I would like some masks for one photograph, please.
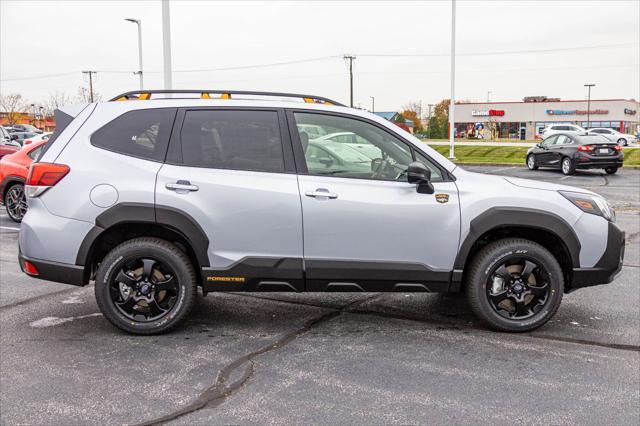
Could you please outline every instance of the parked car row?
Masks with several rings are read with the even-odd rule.
[[[546,139],[553,135],[562,133],[565,134],[579,134],[600,135],[611,142],[615,142],[620,145],[625,146],[632,144],[638,143],[638,138],[635,136],[630,134],[622,133],[612,128],[594,128],[586,129],[577,125],[567,124],[553,124],[546,127],[540,131],[543,138]]]

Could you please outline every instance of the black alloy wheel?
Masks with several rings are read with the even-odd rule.
[[[516,332],[531,331],[545,324],[555,313],[560,305],[564,291],[564,274],[559,262],[549,250],[535,242],[520,238],[506,238],[489,243],[474,256],[465,272],[465,293],[469,304],[474,313],[485,323],[496,330]]]
[[[143,322],[155,321],[163,317],[173,308],[180,293],[180,288],[175,273],[169,266],[153,258],[137,258],[124,264],[110,283],[110,290],[111,300],[121,313],[131,320]]]
[[[549,276],[542,266],[538,262],[524,258],[511,258],[495,267],[486,284],[486,293],[489,303],[497,313],[507,319],[520,320],[532,317],[544,307],[549,297]]]
[[[4,202],[8,216],[15,222],[20,223],[27,211],[27,203],[23,184],[18,183],[11,186],[5,193]]]
[[[98,306],[105,318],[118,328],[133,334],[146,335],[163,333],[180,324],[188,315],[197,297],[197,282],[194,264],[185,252],[170,242],[159,238],[143,237],[126,241],[116,246],[100,261],[95,278],[95,293]]]

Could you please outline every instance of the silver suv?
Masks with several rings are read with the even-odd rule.
[[[204,294],[217,291],[368,292],[464,292],[473,311],[493,329],[508,331],[528,331],[540,326],[554,316],[564,294],[582,287],[612,282],[622,266],[624,237],[607,202],[595,193],[581,189],[528,180],[471,173],[460,168],[396,125],[367,112],[348,108],[327,99],[293,94],[201,90],[128,92],[108,102],[62,108],[56,114],[58,129],[30,170],[26,185],[29,208],[20,231],[20,265],[25,273],[42,279],[83,286],[94,280],[97,303],[106,318],[124,331],[139,334],[163,333],[184,320],[193,305],[199,286]],[[361,144],[371,144],[372,159],[346,145],[311,137],[304,129],[321,129],[323,134],[347,132],[357,135]]]

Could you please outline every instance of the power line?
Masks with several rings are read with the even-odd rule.
[[[553,49],[542,49],[520,50],[503,51],[481,52],[456,53],[456,56],[479,56],[502,55],[514,54],[535,53],[547,53],[569,51],[587,50],[592,49],[597,49],[628,46],[637,45],[640,43],[634,42],[629,43],[625,43],[602,45],[557,48]],[[363,54],[361,53],[357,56],[368,57],[447,57],[451,55],[448,53],[435,53],[413,54],[398,54],[394,53],[386,54]]]
[[[6,79],[1,79],[0,81],[14,81],[31,80],[36,79],[51,78],[68,75],[77,74],[78,71],[72,71],[68,72],[53,74],[35,76],[27,77],[12,78]]]
[[[560,48],[552,49],[542,49],[484,52],[460,53],[455,56],[480,56],[501,55],[531,53],[543,53],[597,49],[628,46],[635,46],[640,44],[636,42],[628,43]],[[208,72],[249,69],[288,65],[320,61],[330,59],[340,58],[343,55],[332,55],[326,56],[297,60],[260,64],[236,66],[214,68],[202,69],[191,69],[173,70],[174,73]],[[359,54],[356,56],[367,57],[448,57],[448,53],[401,54],[400,54]],[[0,79],[1,82],[30,80],[51,78],[75,74],[80,71],[71,71],[62,73],[3,79]],[[98,72],[105,73],[115,73],[130,74],[133,70],[98,70]],[[146,71],[146,73],[159,73],[163,71]]]

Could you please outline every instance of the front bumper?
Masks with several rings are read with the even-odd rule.
[[[599,261],[591,268],[574,268],[570,286],[566,290],[567,293],[580,288],[610,283],[614,280],[621,270],[623,265],[625,246],[625,233],[613,223],[609,221],[608,228],[608,233],[606,249]]]
[[[89,280],[85,272],[85,268],[82,266],[39,260],[26,257],[19,251],[18,259],[22,271],[26,274],[34,278],[66,284],[78,286],[83,286],[87,284]],[[27,272],[25,269],[25,261],[31,263],[37,270],[37,274]]]

